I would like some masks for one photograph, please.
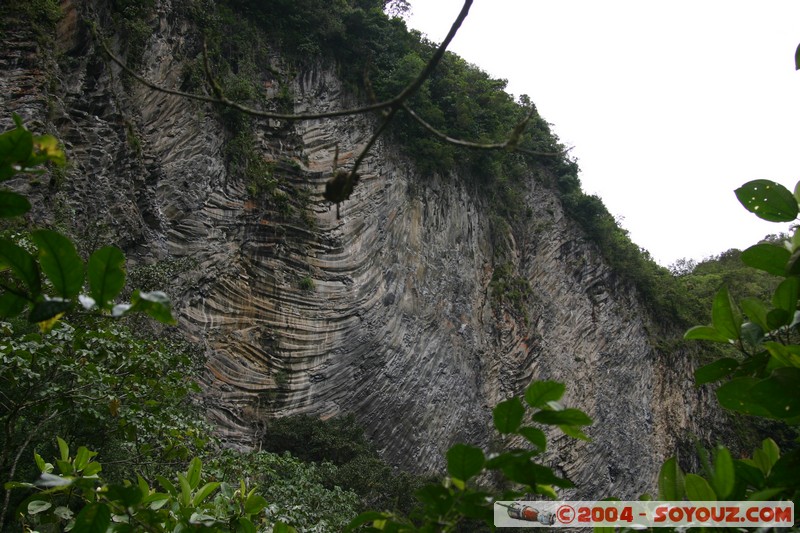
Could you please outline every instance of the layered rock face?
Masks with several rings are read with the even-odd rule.
[[[365,160],[360,183],[339,218],[321,194],[335,164],[345,167],[364,146],[376,126],[371,115],[291,123],[259,120],[255,148],[269,170],[272,186],[260,191],[230,173],[225,150],[231,139],[212,107],[155,91],[128,80],[97,49],[74,15],[60,22],[58,45],[63,56],[57,65],[25,35],[5,36],[0,93],[1,106],[50,129],[64,141],[72,166],[59,187],[27,186],[42,219],[69,224],[81,236],[124,246],[133,265],[187,259],[169,282],[182,332],[205,350],[207,373],[202,379],[209,416],[231,445],[254,445],[261,419],[307,412],[324,418],[354,412],[389,461],[416,471],[440,471],[446,449],[457,441],[497,446],[491,427],[491,408],[504,399],[521,393],[533,378],[567,382],[566,404],[582,409],[595,419],[590,443],[578,443],[554,430],[545,462],[576,482],[578,497],[633,496],[652,490],[660,463],[689,431],[706,438],[718,417],[700,391],[691,390],[691,365],[683,355],[656,351],[645,304],[604,263],[598,251],[564,213],[557,194],[530,174],[525,201],[529,216],[525,227],[506,235],[507,261],[531,286],[522,311],[493,296],[491,279],[498,266],[485,201],[467,187],[462,176],[421,175],[399,148],[383,138]],[[164,2],[159,3],[140,72],[155,83],[170,88],[178,87],[184,63],[179,57],[192,31]],[[288,82],[295,113],[356,107],[329,64],[303,70]],[[68,14],[88,6],[62,3]],[[285,68],[278,56],[272,58],[272,72]],[[264,84],[273,92],[281,82],[270,78]]]

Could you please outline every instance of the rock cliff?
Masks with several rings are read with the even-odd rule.
[[[532,379],[554,379],[568,383],[566,403],[584,410],[595,420],[590,443],[578,443],[554,431],[547,462],[576,483],[579,497],[633,497],[653,489],[660,462],[692,433],[707,441],[719,416],[707,402],[707,391],[692,389],[692,365],[685,354],[657,350],[652,320],[636,292],[608,267],[597,249],[565,214],[558,195],[533,169],[526,181],[527,223],[505,236],[505,263],[530,287],[521,307],[498,301],[491,286],[498,264],[488,207],[457,175],[422,175],[403,152],[384,137],[369,154],[353,198],[342,205],[342,218],[320,197],[338,149],[338,165],[344,165],[364,146],[375,126],[371,115],[292,123],[259,120],[254,144],[271,181],[259,190],[231,173],[226,151],[230,138],[213,107],[151,90],[126,78],[98,49],[81,17],[103,17],[103,3],[63,0],[63,17],[49,49],[25,26],[4,30],[0,66],[0,96],[6,125],[11,110],[62,138],[71,162],[70,170],[46,183],[26,185],[42,219],[69,228],[87,242],[115,242],[128,252],[130,265],[164,265],[182,332],[205,350],[207,373],[201,378],[209,417],[232,445],[253,445],[263,418],[305,412],[325,417],[354,412],[390,462],[418,471],[441,470],[445,450],[456,441],[491,445],[491,408],[505,398],[520,394]],[[139,71],[159,86],[179,87],[188,44],[197,41],[190,25],[164,0],[157,2]],[[285,72],[284,78],[265,77],[266,91],[288,88],[294,112],[341,109],[359,104],[336,76],[334,65],[318,64],[293,74],[279,55],[271,54],[268,72]]]

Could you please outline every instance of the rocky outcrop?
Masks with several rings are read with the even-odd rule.
[[[558,195],[532,174],[527,181],[528,224],[507,235],[508,261],[531,288],[520,309],[497,301],[490,288],[496,264],[487,206],[458,176],[421,175],[397,147],[382,139],[364,162],[362,179],[339,218],[320,195],[335,163],[345,166],[363,147],[375,128],[370,115],[290,123],[259,121],[255,144],[272,181],[261,191],[228,171],[225,146],[231,139],[211,107],[122,81],[123,75],[95,48],[77,16],[69,16],[59,25],[60,62],[37,72],[44,52],[24,36],[4,35],[0,97],[3,107],[47,126],[64,141],[72,164],[62,185],[30,187],[42,218],[69,225],[89,242],[115,242],[125,248],[133,265],[184,258],[192,266],[175,273],[170,286],[182,331],[204,348],[208,371],[202,379],[209,416],[231,445],[251,446],[263,418],[307,412],[323,417],[355,412],[389,461],[417,471],[441,470],[445,450],[456,441],[491,445],[491,408],[505,398],[520,394],[532,379],[554,379],[568,383],[566,403],[584,410],[595,419],[590,443],[578,443],[554,431],[547,462],[577,483],[580,497],[633,496],[653,490],[659,464],[689,432],[708,437],[712,411],[701,426],[694,412],[707,410],[704,392],[691,389],[691,365],[684,357],[655,350],[647,310],[634,291],[608,268],[596,249],[564,213]],[[184,63],[182,48],[191,38],[191,26],[176,19],[167,0],[159,4],[140,72],[161,86],[178,87]],[[289,82],[295,112],[341,109],[357,104],[326,64],[304,70]],[[276,55],[270,72],[284,68]]]

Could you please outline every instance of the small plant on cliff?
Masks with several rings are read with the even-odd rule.
[[[298,284],[299,288],[305,291],[313,291],[315,287],[314,280],[309,276],[305,276],[299,280]]]

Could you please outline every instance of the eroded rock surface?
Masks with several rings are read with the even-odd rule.
[[[581,497],[633,497],[653,489],[659,465],[690,432],[707,438],[720,416],[709,404],[705,391],[692,389],[691,365],[684,354],[657,351],[646,306],[605,264],[599,253],[563,211],[557,194],[530,175],[525,201],[531,215],[525,229],[508,236],[509,260],[532,287],[522,311],[496,301],[490,287],[496,264],[487,208],[459,176],[421,175],[399,148],[382,139],[364,162],[361,181],[339,218],[320,195],[335,163],[345,167],[367,142],[375,125],[371,116],[289,123],[263,120],[258,123],[257,151],[271,169],[274,189],[253,193],[244,181],[229,173],[224,149],[231,138],[210,106],[154,91],[128,80],[98,51],[76,15],[61,22],[57,42],[63,57],[56,65],[29,34],[5,33],[0,63],[0,104],[51,130],[64,141],[72,164],[62,184],[27,186],[43,220],[72,227],[85,238],[122,245],[134,265],[187,259],[190,266],[174,274],[170,286],[182,331],[206,350],[207,372],[202,379],[209,416],[232,445],[253,445],[260,419],[305,412],[325,417],[354,412],[390,461],[416,471],[441,470],[445,450],[457,440],[485,446],[497,443],[491,431],[491,408],[505,398],[520,394],[532,379],[556,379],[569,384],[565,404],[582,409],[595,419],[590,443],[577,443],[555,431],[546,461],[575,482]],[[140,71],[152,81],[172,89],[180,85],[182,48],[191,38],[189,25],[175,17],[168,2],[161,2]],[[341,109],[357,105],[333,73],[332,64],[305,69],[291,81],[295,112]],[[86,6],[66,1],[63,6],[72,14]],[[283,68],[280,57],[274,57],[272,70]]]

